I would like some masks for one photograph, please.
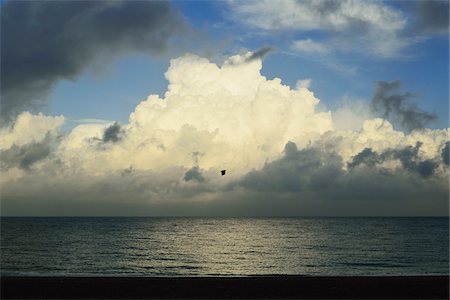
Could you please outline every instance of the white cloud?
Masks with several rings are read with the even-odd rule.
[[[63,116],[46,116],[41,113],[34,115],[28,112],[23,112],[18,116],[13,124],[8,127],[0,128],[0,150],[9,148],[14,145],[21,146],[34,142],[38,142],[44,139],[49,132],[54,133],[61,127],[65,120]]]
[[[113,122],[110,120],[99,119],[93,118],[83,118],[85,119],[80,119],[76,120],[77,123],[88,124],[93,124],[91,123],[98,124],[105,124]]]
[[[309,89],[312,83],[312,79],[311,79],[307,78],[309,79],[298,80],[296,83],[296,88],[297,90],[302,88]]]
[[[367,120],[372,118],[370,111],[370,107],[361,99],[351,99],[346,96],[341,99],[341,105],[337,109],[333,111],[332,116],[333,120],[336,130],[343,130],[341,131],[349,130],[356,131],[362,129],[363,123]]]
[[[233,56],[220,67],[204,59],[190,55],[174,60],[165,75],[169,82],[168,90],[163,99],[153,95],[137,106],[130,118],[130,139],[139,136],[139,141],[146,140],[140,136],[152,131],[159,134],[152,138],[152,142],[145,143],[146,147],[156,147],[151,143],[162,144],[169,151],[176,151],[166,163],[171,164],[175,156],[186,166],[192,163],[191,153],[196,152],[205,153],[200,159],[200,166],[206,168],[228,168],[233,170],[232,174],[244,172],[249,169],[260,167],[266,159],[272,159],[278,155],[287,139],[311,133],[319,134],[332,129],[331,119],[329,113],[315,113],[315,107],[319,102],[308,89],[292,90],[287,86],[283,85],[279,79],[268,80],[260,74],[261,60],[256,60],[243,64],[246,57]],[[160,155],[166,156],[167,152]]]
[[[358,52],[381,57],[390,57],[399,55],[400,51],[411,42],[400,36],[406,25],[406,19],[400,12],[389,6],[377,1],[346,0],[338,1],[317,0],[311,1],[299,1],[291,0],[277,1],[264,0],[260,1],[229,1],[234,20],[258,29],[267,30],[295,31],[306,32],[316,31],[329,33],[330,38],[323,42],[319,49],[322,53],[326,49],[350,52]],[[296,44],[293,44],[294,49]]]
[[[304,40],[298,40],[293,42],[292,47],[291,47],[293,51],[298,52],[309,54],[323,55],[329,53],[329,50],[327,46],[323,44],[314,41],[310,39],[306,39]]]
[[[381,2],[352,0],[336,1],[317,0],[309,1],[301,1],[287,0],[275,2],[268,0],[260,1],[233,1],[229,2],[233,11],[240,15],[245,17],[242,20],[250,25],[264,29],[284,29],[308,31],[309,30],[320,30],[325,29],[329,30],[342,31],[354,26],[358,23],[367,24],[387,31],[398,30],[402,29],[405,25],[405,21],[401,14],[390,7],[382,4]]]

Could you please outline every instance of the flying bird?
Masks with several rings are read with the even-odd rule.
[[[221,175],[224,176],[226,172],[226,170],[221,170]]]

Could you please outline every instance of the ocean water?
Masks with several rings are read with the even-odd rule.
[[[236,276],[286,274],[309,275],[404,275],[449,274],[449,218],[443,218],[10,218],[2,217],[1,222],[1,276],[19,275],[24,276]]]

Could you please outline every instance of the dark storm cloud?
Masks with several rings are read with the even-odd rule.
[[[352,161],[348,163],[348,168],[353,168],[361,164],[364,164],[370,167],[372,167],[380,163],[380,159],[379,155],[370,148],[366,148],[363,150],[355,156],[353,157]]]
[[[160,53],[166,49],[170,38],[185,29],[185,25],[180,15],[173,9],[168,1],[6,1],[1,7],[1,122],[9,121],[22,110],[29,109],[43,101],[57,81],[62,79],[73,80],[88,66],[97,60],[103,60],[128,51],[147,51],[151,53]]]
[[[205,181],[205,178],[203,177],[199,167],[198,166],[194,166],[186,172],[183,179],[185,180],[183,181],[189,181],[193,180],[198,182],[202,182]]]
[[[442,150],[442,154],[441,152],[443,162],[448,166],[449,165],[450,155],[449,149],[450,147],[450,142],[446,142],[444,148]]]
[[[428,159],[420,161],[418,155],[419,150],[423,143],[417,142],[413,148],[411,145],[399,150],[391,150],[393,158],[399,159],[401,163],[404,168],[411,171],[416,172],[425,177],[431,176],[434,172],[438,165],[435,161]],[[388,152],[384,155],[389,154]]]
[[[414,30],[420,33],[431,34],[444,34],[448,32],[449,28],[449,0],[427,0],[425,1],[416,1],[414,10],[413,11],[416,21],[414,25]]]
[[[353,168],[359,165],[363,164],[369,167],[373,167],[388,160],[399,160],[405,170],[417,173],[424,177],[432,176],[439,164],[435,160],[427,159],[421,160],[418,154],[422,143],[418,141],[414,147],[408,146],[398,149],[389,149],[379,154],[370,148],[366,148],[355,156],[354,156],[352,160],[348,165],[349,168]]]
[[[18,167],[24,170],[29,170],[32,165],[37,162],[46,158],[50,155],[51,151],[51,144],[52,140],[49,134],[43,141],[37,142],[32,143],[21,146],[14,145],[10,148],[5,150],[0,151],[0,160],[2,169],[7,169],[15,167]]]
[[[376,89],[371,103],[371,107],[374,112],[380,114],[384,118],[394,123],[399,122],[404,127],[409,130],[420,128],[422,128],[428,123],[437,119],[437,116],[419,109],[413,101],[415,95],[411,93],[400,93],[401,82],[399,81],[388,82],[384,81],[378,81]]]
[[[246,62],[250,62],[257,59],[262,59],[269,53],[275,50],[274,48],[270,47],[264,47],[252,53],[252,55],[246,59]]]
[[[115,143],[121,140],[122,138],[123,130],[122,130],[120,125],[116,122],[110,126],[106,128],[103,134],[102,140],[105,144],[106,143],[110,142]]]
[[[270,192],[297,192],[310,189],[315,190],[329,188],[335,184],[336,180],[342,173],[342,164],[341,157],[333,153],[322,151],[321,149],[311,148],[298,150],[296,144],[292,142],[288,142],[285,147],[284,152],[284,156],[280,159],[267,164],[260,170],[250,172],[237,184],[245,188]]]
[[[250,214],[257,210],[260,214],[299,215],[393,215],[424,214],[446,214],[448,209],[448,184],[447,179],[430,176],[438,165],[432,160],[417,161],[417,154],[421,144],[379,154],[368,148],[364,149],[360,154],[356,155],[348,171],[342,169],[342,158],[331,150],[324,147],[312,147],[299,150],[294,143],[289,143],[285,146],[284,157],[266,164],[261,170],[253,171],[229,186],[230,195],[239,199],[239,203],[246,204],[246,208]],[[402,167],[388,171],[373,166],[389,158],[401,160]],[[355,167],[359,164],[364,164],[368,167]],[[422,202],[425,198],[430,200]]]

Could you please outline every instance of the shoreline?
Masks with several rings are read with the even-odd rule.
[[[204,299],[257,298],[274,299],[281,298],[300,299],[298,298],[318,299],[449,299],[449,276],[321,276],[287,275],[281,276],[212,277],[63,277],[20,277],[4,276],[0,277],[1,289],[1,299],[141,299],[145,298],[170,299],[185,299],[200,298]]]

